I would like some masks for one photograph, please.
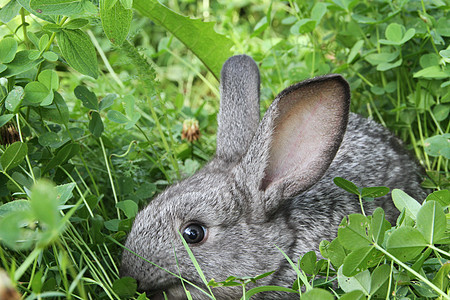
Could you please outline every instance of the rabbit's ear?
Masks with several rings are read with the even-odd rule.
[[[279,94],[267,111],[255,135],[249,148],[240,165],[249,187],[255,192],[264,192],[266,201],[276,202],[293,196],[307,189],[315,183],[322,177],[334,158],[343,139],[348,119],[350,96],[349,87],[346,81],[339,75],[328,75],[299,83],[286,89]],[[266,210],[281,203],[264,203]]]
[[[235,162],[241,159],[242,155],[246,152],[253,136],[258,126],[260,117],[259,106],[259,94],[260,78],[258,66],[251,57],[244,55],[239,55],[229,58],[224,64],[221,73],[221,81],[220,85],[221,95],[221,99],[220,108],[218,116],[218,123],[217,142],[216,157],[229,162]]]

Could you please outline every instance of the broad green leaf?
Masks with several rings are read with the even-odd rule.
[[[446,133],[448,134],[432,136],[424,140],[425,151],[428,155],[436,157],[441,155],[445,158],[450,159],[450,133]]]
[[[0,127],[1,127],[10,121],[14,116],[14,114],[5,114],[0,116]]]
[[[12,212],[20,211],[22,212],[31,210],[30,209],[30,203],[28,200],[24,200],[18,199],[20,200],[16,200],[9,202],[8,202],[0,206],[0,218],[1,218]]]
[[[31,207],[36,217],[40,222],[44,222],[46,224],[53,230],[56,226],[58,221],[61,217],[59,213],[58,206],[57,193],[54,184],[48,181],[44,180],[40,180],[33,186],[31,190],[31,194],[30,199]]]
[[[95,111],[91,113],[91,118],[89,122],[89,129],[92,134],[96,137],[100,137],[103,132],[104,128],[104,126],[101,118],[98,112]]]
[[[44,56],[42,57],[49,61],[54,62],[58,60],[58,55],[55,53],[51,51],[45,51],[42,56]]]
[[[311,19],[315,20],[317,23],[318,24],[319,24],[323,16],[326,14],[327,10],[327,4],[323,2],[316,2],[313,7],[311,11]]]
[[[385,71],[398,67],[402,64],[403,60],[401,59],[400,59],[395,62],[391,63],[388,62],[382,63],[379,64],[376,69],[379,71]]]
[[[119,226],[120,220],[118,219],[112,219],[110,220],[109,220],[104,223],[105,227],[106,228],[111,231],[117,231],[119,230]]]
[[[369,62],[371,65],[376,66],[382,63],[385,63],[390,62],[397,58],[400,54],[399,50],[391,53],[390,52],[386,52],[370,54],[366,56],[365,55],[365,60]]]
[[[423,68],[431,67],[432,66],[439,65],[440,59],[439,55],[438,55],[435,53],[428,53],[426,54],[421,56],[419,62],[420,66]]]
[[[23,104],[30,105],[37,104],[48,103],[48,99],[53,100],[53,92],[50,90],[43,84],[37,81],[34,81],[29,83],[25,86],[24,93],[25,91],[24,99],[25,103]]]
[[[441,206],[445,207],[450,205],[450,191],[448,190],[439,190],[441,191],[436,191],[432,193],[427,196],[426,201],[435,201],[441,204]]]
[[[43,119],[52,122],[60,124],[67,124],[69,120],[69,113],[68,108],[64,100],[60,94],[56,92],[54,92],[54,97],[52,105],[44,107],[41,107],[40,109]]]
[[[298,21],[291,27],[290,32],[293,34],[303,34],[308,33],[314,30],[317,24],[317,21],[312,19],[306,18],[305,19],[301,19]]]
[[[347,63],[350,64],[354,59],[361,49],[364,43],[364,40],[358,40],[353,46],[351,50],[347,59]]]
[[[218,79],[220,78],[220,72],[223,64],[233,53],[229,50],[233,44],[231,40],[215,32],[213,22],[203,22],[197,19],[191,19],[178,14],[164,6],[155,0],[133,0],[133,7],[143,15],[151,19],[156,23],[162,26],[176,37],[201,60],[211,73]]]
[[[420,254],[427,245],[427,242],[421,232],[417,229],[412,227],[407,226],[403,226],[394,230],[388,238],[387,241],[387,249],[389,253],[390,253],[400,260],[400,261],[405,262],[413,259]]]
[[[324,300],[333,300],[334,298],[334,296],[328,291],[324,289],[317,288],[313,288],[313,289],[308,291],[302,295],[301,299],[304,300],[315,300],[319,299]]]
[[[342,300],[366,300],[367,298],[364,293],[360,290],[354,290],[350,292],[343,295],[338,299]]]
[[[97,58],[94,46],[88,36],[79,29],[74,30],[64,29],[56,33],[57,41],[63,56],[71,67],[83,74],[96,78],[98,77],[98,67]]]
[[[100,101],[99,105],[99,109],[100,111],[105,109],[108,108],[114,104],[114,100],[117,98],[117,94],[108,94]]]
[[[56,199],[58,200],[58,204],[60,205],[65,204],[68,200],[72,198],[73,196],[72,192],[75,187],[76,184],[74,183],[67,183],[69,184],[60,185],[56,186]]]
[[[446,104],[437,104],[433,109],[433,114],[436,120],[440,122],[445,120],[448,118],[450,111],[450,105]]]
[[[0,77],[4,77],[8,78],[13,76],[18,75],[31,69],[38,65],[39,63],[43,61],[43,57],[36,60],[30,60],[29,57],[30,51],[28,50],[23,50],[18,52],[17,52],[14,58],[10,63],[6,64],[7,68],[7,69],[0,73]]]
[[[137,284],[135,279],[130,277],[121,277],[123,278],[116,279],[113,283],[112,287],[113,291],[123,299],[133,297],[136,292],[137,288]]]
[[[58,90],[59,86],[59,79],[58,75],[55,70],[51,69],[46,69],[40,73],[38,77],[38,81],[45,85],[48,90],[54,90],[54,91]]]
[[[5,152],[1,155],[0,160],[1,165],[3,172],[6,172],[11,169],[18,166],[24,159],[28,152],[28,148],[26,143],[19,142],[15,142],[6,148]]]
[[[46,49],[44,48],[46,48],[49,41],[49,38],[48,34],[43,34],[39,40],[39,50],[42,51]]]
[[[24,97],[24,89],[20,86],[15,86],[9,93],[5,101],[5,108],[14,113],[17,113]]]
[[[129,119],[124,115],[118,111],[113,110],[109,110],[107,113],[107,115],[108,119],[114,122],[121,124],[125,124],[129,122]]]
[[[359,273],[352,277],[348,277],[344,275],[342,271],[343,267],[342,265],[338,270],[337,275],[338,281],[340,286],[344,292],[348,293],[353,291],[358,290],[362,291],[365,295],[369,295],[371,282],[371,277],[369,270],[364,271]]]
[[[32,221],[33,221],[30,215],[31,214],[28,210],[26,211],[20,211],[12,212],[0,219],[0,240],[5,244],[11,248],[16,250],[25,249],[29,248],[33,242],[33,238],[30,233],[30,230],[25,231],[23,227],[24,227]]]
[[[81,18],[76,18],[78,19],[73,19],[63,25],[63,28],[70,29],[79,29],[89,24],[89,22],[87,19]]]
[[[131,25],[132,17],[132,9],[125,9],[121,2],[122,1],[117,1],[114,6],[110,8],[111,9],[106,8],[106,0],[100,0],[100,16],[102,23],[103,28],[106,35],[111,42],[116,45],[122,45],[128,34]]]
[[[50,161],[45,168],[43,172],[44,173],[45,173],[51,169],[52,169],[67,162],[67,161],[78,153],[80,149],[79,145],[75,143],[69,143],[61,148],[57,153]]]
[[[450,262],[447,262],[442,266],[436,274],[432,281],[433,283],[434,284],[442,290],[443,290],[449,286],[450,263]]]
[[[346,276],[351,277],[365,270],[378,264],[384,256],[384,254],[374,248],[374,246],[366,246],[352,251],[344,260],[342,269],[342,273]]]
[[[116,207],[122,210],[127,217],[127,218],[131,218],[135,217],[138,211],[138,206],[135,201],[129,200],[123,200],[125,201],[121,201],[116,204]]]
[[[35,14],[40,15],[63,15],[68,16],[80,13],[83,11],[83,4],[81,0],[32,0],[29,2],[31,8]]]
[[[389,192],[389,188],[387,187],[368,187],[362,189],[361,194],[362,197],[367,197],[376,198],[381,197],[388,194]]]
[[[316,260],[317,262],[317,257],[314,251],[309,251],[303,255],[300,261],[300,268],[305,272],[311,275],[313,275],[315,270]]]
[[[404,27],[401,25],[396,23],[392,23],[388,25],[385,31],[385,35],[388,40],[394,42],[400,42],[403,37]]]
[[[389,281],[389,275],[391,271],[391,267],[387,264],[383,264],[379,266],[372,272],[371,279],[370,295],[377,297],[375,298],[385,298],[387,294],[387,290]]]
[[[426,240],[429,244],[433,244],[437,241],[444,237],[446,228],[446,217],[442,207],[438,202],[434,201],[428,201],[424,204],[423,204],[417,215],[416,228],[422,233]]]
[[[450,73],[442,70],[439,66],[432,66],[425,68],[413,74],[413,77],[416,78],[437,79],[443,79],[448,78],[450,77]]]
[[[11,0],[5,5],[1,8],[0,13],[0,21],[6,24],[7,23],[13,19],[17,14],[18,16],[21,6],[16,0]]]
[[[360,194],[358,187],[353,183],[343,178],[339,177],[335,177],[333,180],[334,183],[339,187],[350,193],[357,195],[361,195]]]
[[[16,54],[18,47],[17,41],[13,38],[10,37],[6,37],[0,41],[0,62],[3,63],[10,63],[14,58]]]
[[[338,236],[339,242],[343,247],[350,250],[354,250],[371,245],[372,243],[371,239],[367,235],[370,225],[367,217],[360,214],[351,214],[343,220],[339,226],[338,232]]]
[[[391,226],[389,222],[385,220],[385,214],[382,208],[378,207],[379,208],[376,208],[372,215],[371,225],[370,227],[369,234],[372,240],[379,245],[382,245],[386,231],[391,228]]]
[[[87,89],[87,87],[80,85],[75,88],[74,93],[76,97],[76,98],[80,99],[85,107],[96,111],[99,109],[99,106],[97,98],[95,94]]]
[[[39,144],[45,147],[48,147],[57,148],[61,146],[61,139],[56,132],[46,132],[40,135],[39,134],[38,140]]]
[[[335,268],[339,268],[343,263],[344,260],[346,256],[345,250],[339,242],[338,237],[331,242],[331,243],[325,240],[322,241],[319,246],[320,252],[324,258],[328,258],[331,262]]]
[[[421,207],[421,205],[413,198],[401,190],[395,188],[392,192],[392,198],[395,205],[398,210],[401,211],[405,208],[406,214],[406,215],[410,217],[414,220],[416,220],[416,217],[418,212]]]
[[[120,1],[122,5],[125,9],[130,9],[132,8],[133,0],[120,0]]]

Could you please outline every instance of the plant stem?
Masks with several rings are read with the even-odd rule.
[[[115,203],[118,204],[118,200],[113,180],[112,175],[107,157],[106,152],[102,139],[102,137],[99,138],[99,139],[101,146],[108,174],[112,190]],[[119,221],[120,219],[120,213],[119,208],[116,207],[117,214]]]

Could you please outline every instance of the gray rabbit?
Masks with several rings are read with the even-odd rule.
[[[317,250],[321,240],[334,238],[342,218],[350,213],[360,213],[360,206],[356,197],[334,185],[333,177],[343,177],[361,186],[385,186],[402,189],[419,200],[425,195],[419,184],[422,171],[403,148],[401,142],[379,124],[349,112],[350,94],[348,83],[339,75],[322,76],[290,86],[278,95],[260,122],[259,103],[259,70],[253,59],[245,55],[238,55],[226,60],[221,73],[221,100],[218,123],[216,156],[201,171],[165,190],[137,215],[125,246],[139,255],[161,266],[206,290],[180,239],[180,231],[199,263],[207,279],[224,280],[229,276],[254,276],[276,269],[274,274],[261,280],[259,285],[278,285],[290,287],[297,276],[277,247],[293,259],[310,250]],[[124,250],[120,276],[133,276],[138,282],[139,289],[153,295],[151,299],[162,299],[162,290],[171,299],[186,299],[185,293],[180,280]],[[394,222],[398,213],[388,195],[373,202],[366,203],[365,209],[369,214],[377,205],[383,208],[389,221]],[[242,295],[241,288],[212,288],[216,299],[239,299]],[[272,292],[257,294],[253,299],[298,299],[298,295]],[[209,299],[204,293],[185,282],[194,299]]]

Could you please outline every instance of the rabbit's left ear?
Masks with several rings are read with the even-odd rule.
[[[269,108],[260,124],[247,152],[240,163],[241,175],[247,177],[246,184],[252,190],[271,194],[270,201],[277,201],[291,197],[309,188],[323,176],[336,154],[343,139],[348,120],[350,97],[349,85],[340,75],[328,75],[299,83],[288,88],[280,93]],[[273,206],[268,203],[264,203],[265,206]]]

